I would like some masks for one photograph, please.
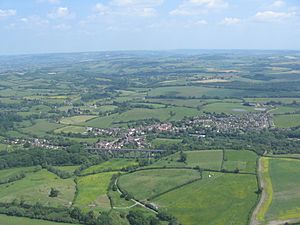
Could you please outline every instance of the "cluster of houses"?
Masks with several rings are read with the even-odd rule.
[[[146,126],[142,126],[135,128],[124,129],[116,128],[101,129],[95,128],[89,128],[89,132],[97,132],[97,134],[106,135],[117,137],[115,140],[111,141],[99,141],[95,146],[96,148],[105,149],[121,149],[129,146],[141,149],[142,148],[150,147],[150,145],[146,140],[146,134],[150,132],[161,132],[168,131],[172,130],[172,124],[170,123],[158,123],[160,124],[155,124]]]
[[[46,148],[49,149],[58,149],[62,147],[51,144],[51,142],[45,139],[40,139],[34,138],[36,139],[9,139],[5,140],[5,143],[9,145],[28,145],[28,147]]]
[[[268,113],[263,112],[261,113],[247,113],[243,114],[223,115],[222,116],[213,114],[200,116],[184,122],[183,126],[180,128],[185,130],[191,127],[202,127],[202,133],[208,131],[208,130],[213,131],[217,133],[236,132],[242,132],[260,130],[269,128],[273,126],[273,121],[271,115]]]

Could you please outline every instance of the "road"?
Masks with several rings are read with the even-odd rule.
[[[257,219],[257,215],[264,201],[266,200],[267,196],[267,195],[265,191],[265,183],[262,176],[262,162],[261,157],[258,162],[258,171],[257,169],[259,184],[262,191],[261,197],[259,201],[259,202],[254,210],[251,218],[250,225],[259,225],[260,223]]]

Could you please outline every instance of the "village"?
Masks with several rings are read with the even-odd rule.
[[[188,118],[175,122],[167,122],[155,123],[150,125],[140,126],[132,128],[124,128],[112,127],[107,129],[91,127],[86,127],[82,135],[88,135],[96,137],[100,137],[98,141],[92,146],[100,149],[151,149],[151,143],[147,139],[148,136],[156,137],[161,134],[162,134],[172,137],[179,137],[190,136],[198,138],[205,138],[207,133],[225,134],[236,133],[244,133],[248,131],[253,131],[265,129],[268,129],[274,126],[272,118],[270,114],[266,112],[256,113],[234,114],[230,115],[222,114],[205,114],[200,116]],[[5,142],[10,145],[21,145],[31,147],[54,149],[64,148],[64,146],[60,146],[51,142],[51,140],[34,138],[32,139],[19,138],[15,139],[7,139]]]
[[[264,112],[262,113],[253,113],[229,115],[209,114],[197,117],[186,119],[179,122],[171,122],[159,123],[151,125],[134,128],[125,129],[115,128],[104,129],[92,128],[91,127],[87,128],[88,131],[97,135],[107,135],[117,137],[112,141],[100,141],[94,145],[96,148],[105,149],[111,149],[134,148],[151,148],[151,144],[147,142],[147,135],[157,135],[161,133],[169,134],[171,136],[181,136],[186,135],[201,138],[205,138],[207,132],[226,133],[243,133],[249,131],[253,131],[271,128],[273,125],[272,117],[268,113]]]

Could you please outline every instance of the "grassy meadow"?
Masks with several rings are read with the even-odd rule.
[[[178,169],[165,169],[157,170],[145,170],[139,171],[121,176],[119,180],[118,184],[122,190],[125,190],[133,195],[135,198],[143,200],[164,192],[179,185],[181,185],[189,181],[200,178],[200,173],[194,170]]]
[[[256,202],[258,196],[254,193],[257,189],[256,178],[254,175],[240,175],[204,172],[203,180],[197,181],[191,184],[187,185],[158,197],[153,200],[160,207],[165,209],[176,217],[182,224],[197,225],[226,225],[224,224],[244,225],[248,223],[248,219],[249,213]]]
[[[35,204],[37,201],[46,206],[54,206],[52,207],[60,206],[64,206],[69,207],[73,200],[75,192],[75,184],[73,179],[60,179],[55,175],[43,169],[37,172],[32,173],[28,173],[25,178],[17,181],[5,184],[0,185],[0,202],[11,202],[16,199],[23,199],[26,203],[31,204]],[[59,192],[58,197],[54,198],[49,197],[50,189],[55,187]]]
[[[127,159],[111,159],[111,160],[101,163],[97,165],[94,165],[82,171],[81,174],[85,174],[102,172],[104,170],[120,170],[123,168],[125,168],[131,166],[135,166],[139,164],[136,161]]]
[[[277,220],[296,219],[300,219],[300,189],[299,191],[300,183],[300,160],[292,159],[269,159],[269,175],[271,180],[273,192],[272,201],[265,216],[267,221]]]
[[[75,199],[74,206],[80,207],[81,208],[86,211],[93,210],[105,210],[107,211],[111,209],[109,198],[108,200],[107,192],[109,184],[111,180],[111,178],[114,173],[113,172],[109,172],[107,173],[103,173],[92,175],[80,177],[77,178],[77,187],[78,191],[77,195]]]
[[[256,166],[257,154],[253,152],[240,150],[241,151],[231,150],[226,150],[225,152],[223,168],[230,171],[235,171],[233,170],[237,169],[241,172],[256,173]]]
[[[223,152],[220,150],[204,150],[200,151],[184,151],[187,155],[187,159],[185,163],[177,161],[180,159],[180,154],[176,153],[160,159],[152,165],[150,166],[167,166],[165,167],[171,166],[192,167],[194,167],[199,166],[200,168],[216,170],[220,170],[221,168],[223,156]]]

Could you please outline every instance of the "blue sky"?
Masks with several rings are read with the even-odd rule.
[[[177,49],[296,49],[300,50],[300,0],[294,0],[0,0],[0,54],[42,53],[49,52],[67,52],[113,50],[154,50]]]

